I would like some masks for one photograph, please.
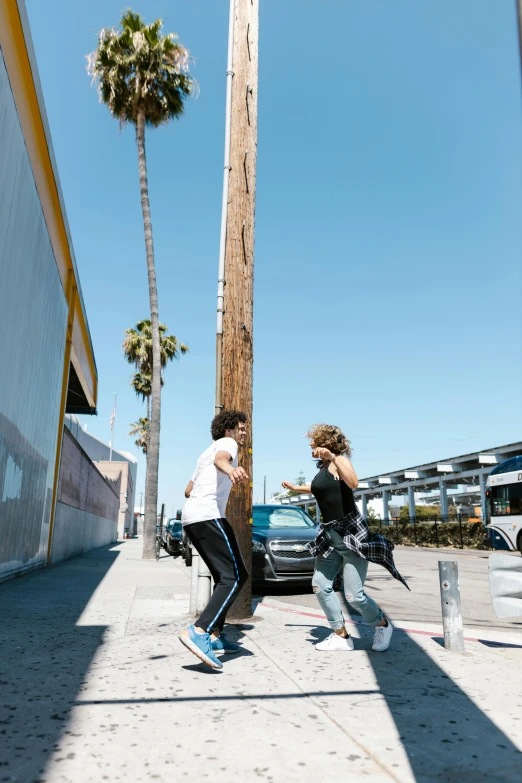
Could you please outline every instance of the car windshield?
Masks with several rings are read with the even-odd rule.
[[[268,508],[258,507],[253,509],[253,528],[312,528],[315,524],[311,517],[301,510],[294,508]]]

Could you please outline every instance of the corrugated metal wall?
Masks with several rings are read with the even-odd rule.
[[[67,307],[24,141],[3,57],[0,50],[0,401],[0,577],[43,563],[46,559],[57,440],[67,313]]]

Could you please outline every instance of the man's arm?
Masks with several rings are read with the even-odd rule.
[[[232,457],[228,452],[221,450],[217,452],[214,462],[215,467],[224,473],[229,477],[233,484],[235,484],[248,479],[248,476],[243,468],[241,467],[234,468],[231,464]]]
[[[194,481],[190,480],[185,490],[185,497],[188,499],[194,486]]]

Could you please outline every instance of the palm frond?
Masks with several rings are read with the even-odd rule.
[[[141,449],[145,455],[147,452],[148,426],[149,423],[148,418],[140,418],[138,421],[131,424],[131,431],[129,432],[129,436],[134,436],[139,435],[135,441],[136,446]]]
[[[86,56],[87,62],[87,71],[98,88],[99,100],[107,105],[113,116],[123,122],[137,123],[138,113],[143,112],[148,125],[156,127],[183,115],[185,98],[193,93],[196,84],[189,72],[191,60],[188,50],[180,44],[175,33],[162,35],[163,23],[161,18],[147,26],[140,15],[128,9],[122,16],[119,29],[105,28],[99,32],[97,49]]]
[[[140,375],[151,376],[152,372],[152,328],[150,319],[144,319],[136,324],[135,328],[126,329],[122,349],[125,357],[129,363],[135,365]],[[189,349],[187,345],[180,342],[176,336],[168,334],[168,327],[164,324],[159,324],[160,346],[161,368],[164,369],[169,361],[187,353]]]

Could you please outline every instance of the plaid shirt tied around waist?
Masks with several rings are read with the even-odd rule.
[[[312,555],[326,557],[334,550],[326,535],[327,530],[333,529],[338,532],[347,548],[366,560],[385,567],[391,575],[409,589],[408,585],[395,567],[392,552],[394,548],[394,544],[381,534],[370,533],[368,526],[359,511],[355,511],[338,520],[326,523],[321,523],[319,532],[314,542],[309,542],[308,547]]]

